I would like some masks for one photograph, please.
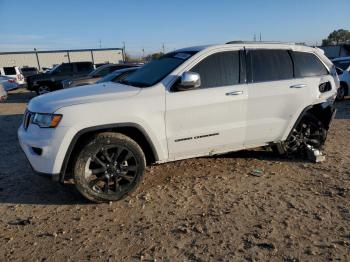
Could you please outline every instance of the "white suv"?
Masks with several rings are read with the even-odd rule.
[[[160,163],[195,157],[220,154],[232,151],[269,145],[277,148],[280,153],[291,154],[303,152],[308,145],[319,149],[325,141],[328,128],[335,112],[333,105],[339,83],[335,69],[320,49],[291,44],[229,43],[224,45],[204,46],[183,49],[169,53],[159,59],[149,63],[119,82],[109,82],[59,91],[34,98],[29,104],[18,132],[20,144],[35,171],[48,174],[60,181],[72,175],[78,190],[87,198],[96,202],[118,200],[134,189],[142,177],[147,164]]]
[[[12,66],[14,67],[0,67],[0,74],[1,76],[5,76],[10,77],[15,79],[18,85],[23,85],[25,82],[24,76],[23,75],[19,68],[16,66]]]

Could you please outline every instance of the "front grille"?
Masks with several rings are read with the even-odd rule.
[[[26,131],[32,119],[33,113],[27,110],[26,110],[24,114],[23,121],[23,126]]]

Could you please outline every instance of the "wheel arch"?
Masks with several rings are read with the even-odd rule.
[[[76,133],[71,141],[67,151],[64,158],[59,176],[59,180],[62,184],[66,176],[72,170],[74,161],[77,154],[82,148],[83,142],[88,140],[97,134],[103,132],[116,132],[121,133],[129,137],[139,144],[145,155],[147,164],[151,164],[155,162],[159,159],[158,154],[153,142],[146,132],[143,127],[137,124],[133,123],[120,123],[116,124],[112,124],[102,125],[91,127],[85,128]]]
[[[332,104],[328,105],[326,105],[323,103],[319,104],[317,104],[309,106],[303,109],[303,110],[297,119],[289,133],[287,137],[287,139],[289,138],[294,128],[296,128],[300,122],[306,114],[311,114],[321,121],[325,128],[328,130],[330,126],[330,124],[336,111],[336,110]]]

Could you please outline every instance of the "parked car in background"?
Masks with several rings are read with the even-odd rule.
[[[94,68],[92,62],[75,62],[71,63],[63,63],[54,67],[48,72],[36,75],[30,76],[27,79],[27,90],[38,92],[36,93],[40,95],[53,91],[57,90],[62,89],[62,81],[69,78],[76,77],[82,77],[88,75]]]
[[[345,96],[350,95],[350,57],[341,57],[332,60],[333,64],[337,67],[337,71],[339,78],[340,82],[340,86],[338,90],[337,100],[343,100]]]
[[[35,75],[39,73],[38,69],[35,67],[22,67],[21,70],[22,73],[25,78],[29,76]]]
[[[93,65],[96,67],[94,68],[98,68],[104,65],[110,64],[108,63],[100,63]]]
[[[99,67],[84,77],[73,77],[62,81],[62,87],[65,88],[86,85],[96,83],[98,80],[112,72],[116,70],[126,68],[135,67],[135,64],[106,64]]]
[[[321,149],[326,139],[328,129],[335,113],[334,102],[339,82],[334,66],[320,49],[290,44],[265,44],[259,42],[255,43],[228,44],[187,48],[169,53],[147,64],[118,82],[108,82],[63,90],[31,99],[18,132],[20,144],[35,171],[63,182],[69,175],[73,176],[77,189],[87,198],[97,202],[119,200],[134,190],[141,180],[145,171],[146,164],[161,163],[202,156],[211,156],[228,152],[264,146],[275,146],[279,153],[304,155],[309,148]]]
[[[18,88],[20,85],[17,83],[15,78],[4,76],[0,76],[0,85],[7,91],[13,90]]]
[[[0,75],[3,76],[7,76],[15,79],[16,81],[19,85],[23,85],[25,82],[24,76],[23,75],[20,70],[17,66],[12,66],[14,67],[0,67]]]
[[[2,84],[1,83],[0,81],[0,102],[2,102],[6,100],[7,98],[7,93]]]
[[[130,67],[132,68],[128,68],[117,70],[107,75],[96,82],[96,84],[99,83],[109,82],[109,81],[113,82],[117,82],[122,80],[130,74],[134,72],[140,68],[141,67]]]

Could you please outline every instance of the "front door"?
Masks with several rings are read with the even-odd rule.
[[[227,51],[209,55],[196,64],[190,71],[199,73],[201,80],[201,86],[195,90],[179,91],[171,90],[167,92],[166,103],[166,127],[169,155],[169,159],[179,159],[188,157],[219,153],[242,148],[245,135],[246,115],[246,105],[247,95],[246,84],[240,84],[240,64],[239,51]]]

